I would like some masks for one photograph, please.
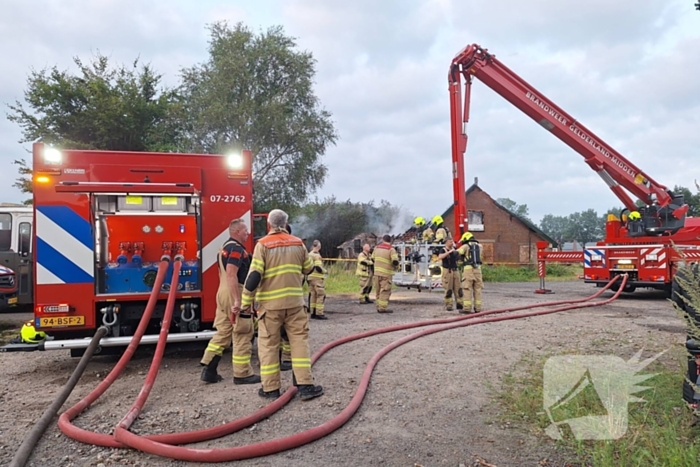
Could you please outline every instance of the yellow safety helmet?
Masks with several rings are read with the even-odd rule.
[[[432,218],[432,223],[436,225],[442,224],[443,222],[443,218],[441,217],[443,216],[437,215]]]
[[[468,241],[474,237],[473,234],[467,231],[461,237],[460,241],[463,243],[467,242]]]
[[[414,224],[417,226],[421,226],[425,225],[426,222],[424,218],[420,217],[416,217],[414,220]]]
[[[21,338],[24,343],[32,344],[36,344],[46,339],[46,334],[42,331],[37,331],[35,327],[33,322],[29,321],[22,326],[20,334]]]
[[[639,212],[637,211],[633,211],[628,215],[628,219],[631,220],[637,220],[641,219],[641,216]]]

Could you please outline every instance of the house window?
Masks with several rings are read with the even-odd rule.
[[[476,211],[468,210],[468,227],[470,231],[484,231],[483,211]]]

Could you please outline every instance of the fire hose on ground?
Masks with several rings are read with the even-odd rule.
[[[144,406],[156,379],[165,348],[171,318],[174,306],[174,291],[177,287],[171,287],[159,338],[151,365],[143,386],[133,405],[116,427],[112,436],[83,430],[72,424],[72,420],[102,395],[123,371],[139,344],[152,313],[160,288],[167,268],[166,263],[159,268],[154,291],[131,343],[111,372],[92,392],[60,416],[58,426],[64,434],[83,443],[116,448],[132,448],[164,457],[181,460],[203,462],[222,462],[264,456],[298,447],[326,436],[339,428],[349,420],[359,408],[366,393],[370,378],[375,366],[382,357],[397,347],[420,337],[439,332],[460,327],[537,316],[575,309],[605,305],[618,298],[627,280],[627,275],[622,276],[622,284],[613,296],[605,300],[590,302],[611,287],[620,276],[616,277],[598,292],[586,298],[541,303],[487,311],[469,315],[416,322],[376,329],[338,339],[325,345],[312,356],[312,365],[327,351],[342,344],[379,334],[427,326],[435,326],[398,339],[380,350],[367,364],[357,390],[350,402],[336,417],[311,429],[282,438],[237,447],[214,449],[196,449],[178,446],[218,438],[238,431],[269,417],[286,405],[298,391],[293,385],[278,399],[252,414],[215,427],[187,432],[140,436],[128,431]],[[488,315],[552,306],[557,308],[513,315],[483,318]],[[177,260],[173,266],[179,270],[181,264]],[[177,281],[177,272],[172,277]]]

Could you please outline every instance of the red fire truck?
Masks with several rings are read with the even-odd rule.
[[[468,229],[463,156],[467,146],[466,126],[469,120],[469,108],[472,80],[478,79],[584,157],[585,161],[603,180],[624,205],[627,212],[638,212],[641,219],[634,221],[625,215],[622,219],[610,215],[606,224],[604,240],[581,252],[552,251],[546,243],[538,244],[538,266],[540,277],[540,293],[550,292],[544,288],[545,263],[551,261],[584,263],[585,282],[602,286],[617,275],[625,273],[630,276],[624,291],[632,292],[639,287],[661,289],[670,293],[672,280],[680,263],[700,260],[700,218],[686,217],[688,207],[682,195],[675,194],[649,176],[503,64],[484,48],[474,44],[466,47],[456,55],[451,64],[448,75],[451,109],[452,154],[454,171],[455,232],[463,232]],[[637,206],[628,192],[643,202],[644,206]]]
[[[143,340],[144,344],[156,342],[168,290],[177,286],[177,302],[169,342],[209,340],[216,307],[215,298],[219,283],[216,259],[220,247],[228,238],[228,225],[233,218],[244,218],[251,232],[253,225],[251,152],[247,151],[227,155],[61,150],[37,142],[33,147],[34,191],[34,228],[32,251],[34,266],[34,326],[51,337],[41,344],[6,346],[3,350],[39,350],[70,349],[80,354],[99,325],[106,325],[111,334],[100,342],[101,347],[124,346],[130,341],[152,291],[162,261],[169,263],[150,326]],[[175,259],[182,263],[178,278],[171,278]],[[250,234],[246,247],[252,251],[254,235]]]

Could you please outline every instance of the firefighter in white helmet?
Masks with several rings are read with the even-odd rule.
[[[481,246],[471,232],[465,232],[461,238],[461,245],[457,252],[464,258],[464,267],[461,282],[464,298],[464,309],[459,313],[471,313],[473,304],[473,308],[476,313],[482,311],[482,300],[483,280],[481,268],[482,263],[481,256]],[[473,294],[473,303],[472,301],[472,292]]]

